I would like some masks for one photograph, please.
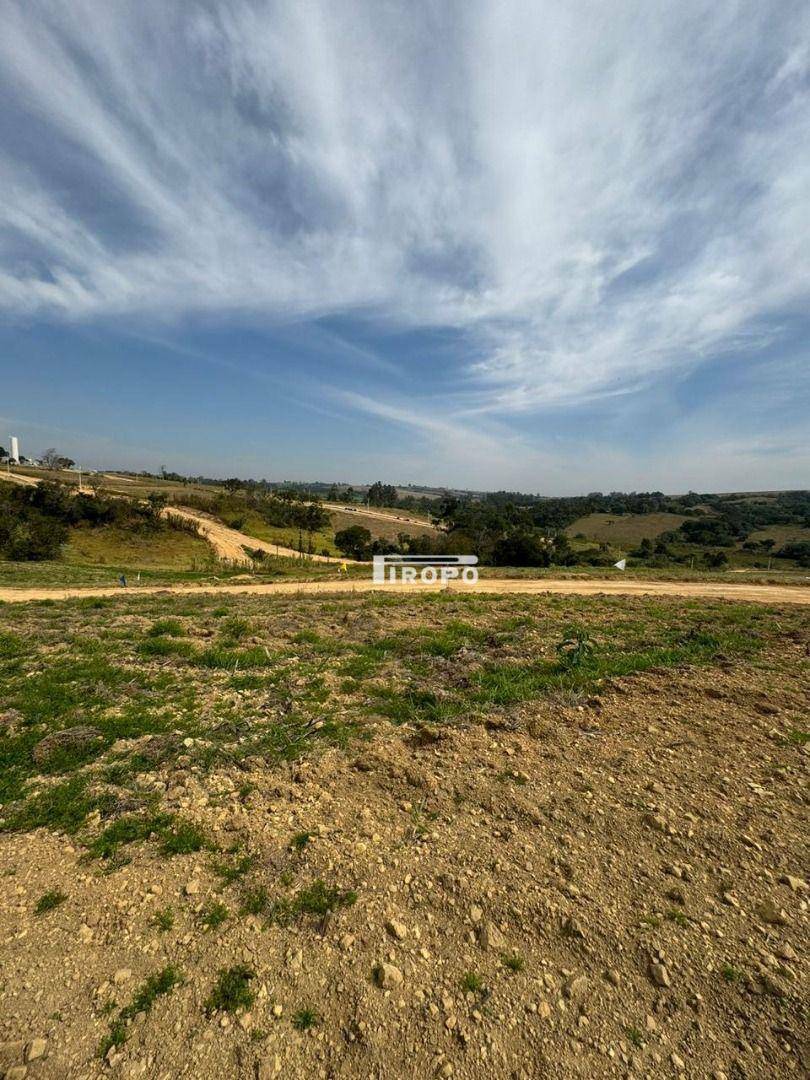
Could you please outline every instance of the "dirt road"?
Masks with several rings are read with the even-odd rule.
[[[362,506],[356,506],[339,503],[332,503],[326,502],[321,505],[327,510],[351,513],[371,518],[388,523],[397,523],[413,525],[436,532],[440,530],[428,520],[411,517],[404,513],[390,512],[375,510]]]
[[[547,594],[683,597],[689,599],[704,599],[775,604],[810,604],[810,587],[794,586],[688,582],[662,582],[631,580],[583,580],[553,579],[531,580],[486,578],[473,585],[454,584],[450,591],[462,593],[505,593],[534,595]],[[49,599],[166,593],[206,593],[260,595],[318,593],[371,592],[437,592],[446,587],[439,585],[424,585],[376,584],[369,580],[343,580],[335,581],[300,582],[290,581],[262,584],[189,585],[121,587],[21,588],[0,588],[0,600],[11,603]]]
[[[230,528],[218,521],[200,512],[183,507],[169,506],[163,513],[196,522],[199,527],[201,535],[214,549],[219,558],[240,564],[244,564],[249,561],[244,549],[245,546],[263,551],[269,554],[299,559],[303,557],[295,549],[278,545],[249,536],[237,530]],[[352,562],[341,558],[313,554],[304,557],[315,562],[335,563]]]

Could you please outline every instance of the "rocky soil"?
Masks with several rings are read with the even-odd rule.
[[[644,671],[603,681],[595,693],[525,700],[447,725],[399,724],[370,714],[363,737],[270,767],[259,759],[205,769],[194,759],[194,738],[139,780],[160,794],[160,808],[197,823],[210,840],[199,850],[168,857],[155,838],[126,846],[127,859],[88,860],[86,842],[47,829],[0,834],[0,1072],[7,1080],[116,1077],[379,1078],[695,1077],[735,1080],[806,1075],[810,1063],[806,1035],[808,890],[805,638],[794,631],[753,659]],[[213,995],[225,971],[232,974],[231,998]]]

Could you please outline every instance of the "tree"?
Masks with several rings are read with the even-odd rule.
[[[42,464],[51,469],[63,469],[72,468],[75,464],[74,460],[59,453],[55,448],[51,447],[42,452],[41,458]]]
[[[1,445],[0,448],[0,460],[3,460],[8,457],[8,454],[6,450]]]
[[[243,487],[243,482],[237,478],[230,478],[223,481],[223,486],[229,493],[233,494]]]
[[[366,528],[358,525],[354,525],[335,533],[335,546],[346,556],[360,560],[368,557],[372,539],[370,531]]]

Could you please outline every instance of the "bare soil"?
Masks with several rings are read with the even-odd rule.
[[[229,615],[247,617],[256,645],[274,656],[265,683],[241,671],[191,669],[188,655],[137,659],[130,643],[150,639],[150,617],[179,620],[185,641],[206,643],[223,614],[176,597],[131,597],[97,611],[76,604],[21,608],[14,628],[29,651],[10,654],[8,677],[24,700],[73,634],[91,657],[94,634],[130,675],[87,719],[78,705],[62,723],[94,722],[138,701],[173,703],[171,678],[208,679],[179,738],[180,750],[139,775],[138,786],[202,828],[215,849],[165,857],[154,841],[130,844],[122,861],[88,860],[88,839],[46,830],[0,832],[0,1069],[9,1080],[118,1077],[329,1078],[571,1078],[646,1076],[745,1080],[806,1075],[807,805],[808,626],[801,608],[765,609],[639,597],[581,602],[566,596],[387,597],[264,598],[226,598]],[[452,723],[395,722],[374,710],[371,690],[384,676],[412,698],[433,685],[437,702],[463,698],[486,665],[553,664],[568,619],[586,628],[599,652],[632,624],[634,649],[677,638],[689,648],[722,633],[742,651],[707,645],[701,660],[569,683],[458,714]],[[197,753],[224,723],[234,723],[234,749],[258,722],[290,723],[313,685],[314,663],[329,692],[310,717],[364,717],[354,738],[274,762],[255,753],[206,766]],[[242,967],[254,1000],[230,1012],[209,1005],[220,972]],[[147,1007],[126,1011],[149,978],[171,965],[181,982]],[[296,911],[295,898],[320,880],[338,895],[326,912]],[[352,651],[383,666],[348,680],[343,667]],[[264,888],[277,906],[247,914],[246,896]],[[124,1039],[115,1047],[103,1043],[122,1010]],[[245,875],[228,879],[221,870],[251,855]],[[13,727],[23,719],[0,698],[0,718]],[[49,892],[64,898],[38,915],[36,905]],[[109,754],[131,752],[133,739],[122,738]],[[209,925],[217,904],[228,909],[219,926]],[[138,670],[158,680],[138,691]],[[160,914],[171,908],[173,925],[160,929]],[[88,821],[91,834],[117,818]]]

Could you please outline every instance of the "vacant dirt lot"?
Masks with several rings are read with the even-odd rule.
[[[373,595],[122,597],[8,607],[0,642],[0,874],[0,1068],[7,1077],[439,1077],[490,1078],[665,1076],[748,1078],[803,1075],[807,919],[806,780],[808,627],[806,609],[660,597]]]

